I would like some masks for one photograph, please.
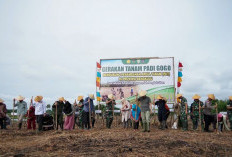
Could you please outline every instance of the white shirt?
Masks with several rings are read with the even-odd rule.
[[[35,106],[35,115],[44,115],[42,114],[46,113],[46,103],[43,101],[39,102],[35,102],[34,101],[33,106]]]

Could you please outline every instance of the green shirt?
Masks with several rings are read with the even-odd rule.
[[[180,104],[181,105],[180,109],[181,115],[186,115],[186,108],[185,104],[187,103],[187,99],[183,97],[182,98]],[[188,108],[187,109],[188,111]]]
[[[199,116],[199,100],[195,101],[191,104],[191,112],[193,115],[194,116]],[[204,105],[203,102],[200,101],[200,106],[202,107]],[[201,115],[203,113],[203,109],[201,109]]]

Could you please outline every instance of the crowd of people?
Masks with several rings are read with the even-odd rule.
[[[193,125],[193,130],[197,130],[200,124],[200,130],[208,132],[210,124],[213,124],[214,131],[217,131],[217,126],[221,132],[222,131],[223,123],[223,115],[219,113],[217,109],[218,107],[213,94],[209,94],[207,99],[204,104],[200,99],[201,97],[197,94],[193,96],[193,102],[189,108],[186,98],[181,94],[177,94],[177,102],[174,106],[173,123],[172,129],[176,129],[180,126],[185,131],[189,130],[188,123],[188,116],[189,114]],[[136,98],[133,103],[122,97],[120,104],[122,104],[121,113],[123,128],[132,128],[136,130],[141,126],[143,132],[150,132],[150,123],[153,106],[158,106],[158,111],[159,129],[167,129],[167,119],[170,114],[170,110],[167,104],[167,99],[161,95],[156,96],[152,102],[146,91],[142,90],[139,94],[135,94]],[[78,96],[77,100],[72,104],[61,96],[52,106],[53,115],[52,116],[54,123],[53,125],[56,130],[72,130],[77,126],[78,128],[87,130],[93,128],[95,123],[95,119],[94,94],[89,94],[88,97]],[[43,96],[37,96],[31,100],[29,110],[23,96],[19,96],[13,100],[15,108],[17,106],[18,126],[19,131],[22,127],[24,117],[27,117],[27,129],[36,129],[36,123],[39,132],[43,130],[43,123],[46,116],[49,116],[46,112],[47,107],[45,101],[43,100]],[[106,103],[106,108],[104,114],[106,121],[105,125],[109,129],[111,128],[114,118],[114,108],[116,104],[115,97],[113,94],[109,94]],[[1,129],[6,129],[7,110],[3,100],[0,98],[0,121]],[[232,131],[232,96],[230,96],[227,107],[227,111],[230,124],[230,128]]]

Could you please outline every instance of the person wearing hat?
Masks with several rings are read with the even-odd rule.
[[[166,118],[167,111],[165,107],[166,102],[162,96],[160,95],[157,96],[157,101],[153,104],[158,106],[158,119],[160,123],[160,127],[159,128],[163,130],[166,128],[166,122],[167,118],[166,120],[167,116]],[[155,99],[154,100],[155,102]]]
[[[124,97],[121,101],[122,105],[121,111],[122,117],[122,123],[124,124],[124,128],[128,128],[128,122],[130,115],[130,104]]]
[[[58,125],[59,125],[61,130],[63,130],[63,122],[64,124],[63,119],[63,115],[64,101],[65,101],[64,97],[60,97],[52,106],[53,116],[54,121],[56,125],[54,126],[56,126],[56,130],[58,130]],[[56,123],[57,121],[57,125]]]
[[[227,111],[228,117],[230,124],[230,129],[232,132],[232,96],[230,96],[229,99],[227,106]]]
[[[216,115],[215,110],[217,107],[217,105],[215,101],[215,97],[214,94],[210,94],[209,93],[208,98],[205,102],[205,106],[204,104],[203,109],[204,116],[205,126],[204,130],[205,132],[209,132],[209,127],[212,122],[213,124],[214,131],[216,131],[216,127],[217,119]]]
[[[137,95],[139,94],[136,94],[136,101],[138,101],[140,105],[141,110],[141,114],[143,125],[143,132],[150,132],[150,114],[152,111],[152,105],[150,97],[146,96],[147,92],[145,90],[141,90],[143,91],[140,91],[139,96],[140,96],[137,100]]]
[[[42,131],[43,127],[43,117],[47,116],[46,115],[46,104],[43,100],[43,96],[36,96],[34,99],[34,101],[33,105],[35,108],[36,121],[38,125],[38,130],[39,132]]]
[[[179,98],[180,102],[180,120],[182,125],[182,129],[183,131],[187,131],[188,129],[188,118],[187,120],[188,112],[188,108],[187,99],[185,97],[184,98],[182,94],[178,94],[177,97],[178,100]]]
[[[22,126],[23,119],[25,115],[27,112],[27,104],[24,100],[25,98],[23,96],[19,95],[18,97],[13,99],[15,105],[13,106],[16,107],[17,107],[18,125],[18,129],[20,130]],[[19,101],[15,104],[15,100]]]
[[[109,94],[108,97],[108,99],[106,101],[106,126],[109,130],[110,129],[113,121],[113,117],[114,107],[116,104],[115,99],[113,94]]]
[[[84,107],[83,102],[84,104],[83,96],[78,96],[77,101],[79,101],[77,105],[75,100],[74,107],[74,111],[78,112],[78,114],[75,114],[75,120],[74,127],[75,129],[75,124],[77,124],[77,125],[80,129],[84,129],[83,120],[83,109]]]
[[[198,126],[199,119],[199,115],[200,113],[201,115],[200,118],[201,116],[200,122],[201,120],[201,126],[202,130],[204,129],[203,116],[203,109],[202,111],[201,107],[204,105],[202,101],[200,101],[200,98],[202,98],[198,95],[196,94],[192,97],[193,99],[194,100],[192,104],[191,103],[190,112],[191,116],[193,125],[193,130],[197,130]],[[200,111],[201,110],[199,114],[199,107],[200,107]]]
[[[91,128],[90,124],[91,123],[90,121],[90,117],[92,122],[92,127],[94,127],[95,119],[94,114],[95,116],[95,110],[93,100],[95,99],[94,94],[89,94],[87,98],[86,97],[84,101],[83,116],[83,121],[85,129],[89,129]]]
[[[6,125],[7,115],[7,111],[5,103],[4,105],[4,100],[0,98],[0,121],[1,129],[6,129]]]

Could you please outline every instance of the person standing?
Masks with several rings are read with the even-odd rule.
[[[78,124],[81,129],[84,129],[83,117],[83,113],[84,103],[83,96],[78,96],[78,99],[79,103],[77,104],[79,113],[78,118]]]
[[[183,131],[187,131],[188,129],[188,118],[187,120],[188,114],[188,108],[187,99],[185,97],[184,98],[182,94],[178,94],[177,97],[177,99],[180,99],[180,120],[182,125],[182,129]]]
[[[34,99],[35,103],[34,101],[33,106],[35,107],[35,111],[36,119],[38,126],[38,130],[39,132],[43,130],[43,117],[47,116],[46,115],[46,104],[43,100],[43,96],[36,96]]]
[[[201,127],[203,131],[204,127],[203,118],[204,115],[202,110],[201,107],[203,107],[204,104],[200,100],[201,97],[199,95],[195,94],[193,97],[194,101],[191,105],[190,109],[190,113],[192,118],[193,128],[193,130],[197,130],[198,126],[199,118],[199,114],[201,118],[200,121]],[[200,106],[200,109],[199,108]],[[200,114],[199,112],[200,111]]]
[[[172,128],[173,129],[177,129],[180,122],[180,104],[179,103],[181,102],[176,101],[178,102],[174,104],[174,115],[173,119],[174,117],[174,122]]]
[[[109,130],[110,129],[113,121],[113,117],[114,107],[116,104],[115,99],[114,101],[114,96],[113,94],[109,94],[108,97],[108,99],[106,101],[106,126]]]
[[[216,116],[215,110],[217,107],[217,106],[214,100],[215,100],[215,98],[214,94],[210,94],[209,93],[208,98],[205,102],[205,105],[203,106],[204,112],[203,110],[204,116],[205,126],[204,130],[205,132],[209,132],[209,127],[211,123],[213,123],[213,127],[215,132],[216,132],[217,115]]]
[[[131,96],[133,96],[134,92],[133,88],[132,86],[130,92]]]
[[[150,115],[152,111],[152,107],[151,100],[147,95],[146,97],[147,92],[143,90],[139,93],[139,96],[140,96],[137,101],[140,103],[141,113],[142,120],[143,124],[143,132],[150,132]],[[137,100],[137,96],[138,94],[136,94],[136,98]]]
[[[122,123],[124,124],[124,128],[128,128],[129,125],[128,122],[130,114],[130,105],[128,101],[124,98],[123,98],[121,102],[122,104],[121,112],[122,116]]]
[[[137,130],[139,127],[139,123],[141,116],[141,111],[140,107],[135,104],[133,104],[132,107],[131,118],[133,122],[133,126],[134,130]]]
[[[165,101],[161,95],[158,95],[157,98],[157,102],[156,100],[155,105],[159,106],[158,107],[158,119],[160,123],[160,129],[164,130],[166,127],[166,112],[167,114],[165,106],[166,102]]]
[[[58,129],[58,125],[59,125],[61,130],[63,130],[63,122],[64,124],[63,119],[63,114],[64,102],[64,100],[65,102],[64,97],[61,97],[57,100],[59,101],[57,101],[52,105],[53,115],[54,122],[56,123],[57,120],[56,129],[57,131]]]
[[[36,121],[35,110],[34,106],[30,106],[29,110],[28,110],[26,115],[27,119],[27,129],[29,130],[33,128],[33,130],[36,130]]]
[[[6,124],[7,116],[6,118],[7,112],[6,105],[4,103],[4,99],[3,101],[0,97],[0,121],[1,129],[6,129]]]
[[[15,99],[14,97],[13,101],[15,102],[16,99],[18,102],[16,104],[14,103],[15,104],[14,107],[17,107],[18,123],[18,129],[19,131],[22,127],[23,120],[25,115],[27,112],[27,103],[23,100],[26,99],[22,96],[20,95]]]
[[[227,112],[230,124],[230,129],[232,132],[232,96],[230,96],[229,99],[227,106]]]
[[[67,101],[64,99],[65,104],[64,102],[64,104],[63,111],[66,116],[65,118],[64,127],[65,130],[72,130],[74,125],[74,112],[72,104]]]
[[[89,94],[89,95],[86,99],[85,97],[83,112],[83,119],[84,117],[83,121],[85,129],[91,129],[90,123],[91,123],[92,120],[92,125],[93,125],[95,121],[93,121],[95,120],[91,118],[92,113],[96,112],[95,111],[93,100],[95,99],[94,94]]]

